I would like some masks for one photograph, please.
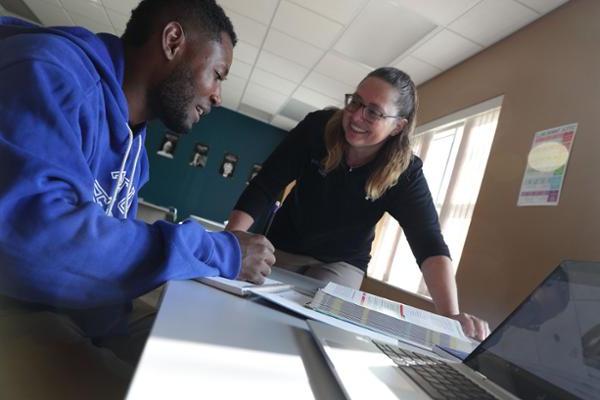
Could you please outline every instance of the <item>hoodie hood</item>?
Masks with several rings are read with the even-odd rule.
[[[95,34],[81,27],[43,27],[12,17],[0,17],[0,40],[12,36],[26,34],[35,34],[46,33],[64,37],[83,50],[95,66],[100,76],[106,83],[111,92],[118,101],[119,109],[123,118],[128,122],[128,105],[122,89],[124,74],[124,62],[122,41],[112,34],[104,33]]]
[[[14,62],[23,62],[23,56],[28,57],[40,58],[50,63],[58,64],[73,76],[75,80],[90,97],[96,97],[97,108],[104,108],[104,112],[98,115],[79,117],[87,120],[83,124],[95,126],[96,130],[82,130],[83,146],[89,145],[88,152],[94,151],[94,147],[103,147],[106,140],[110,151],[103,161],[96,158],[95,165],[91,165],[95,175],[94,184],[94,201],[102,206],[107,215],[126,219],[131,211],[134,215],[137,207],[135,199],[136,188],[147,179],[147,157],[142,147],[145,137],[145,124],[134,133],[128,125],[128,104],[122,88],[124,76],[124,52],[122,41],[116,36],[105,33],[95,34],[83,28],[77,27],[41,27],[12,17],[0,17],[0,41],[13,40],[28,51],[29,46],[43,47],[48,49],[40,55],[21,54],[17,51],[10,54],[17,58]],[[120,170],[107,170],[108,165],[120,165]],[[66,53],[63,58],[51,53]],[[144,164],[145,168],[139,168],[138,163]],[[73,60],[69,60],[69,56],[73,56]]]

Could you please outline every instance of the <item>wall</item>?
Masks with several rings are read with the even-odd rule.
[[[228,218],[229,213],[244,189],[253,164],[261,164],[285,136],[285,131],[224,108],[216,108],[196,125],[190,133],[181,137],[178,141],[174,158],[170,159],[157,155],[167,129],[159,122],[149,123],[146,145],[150,161],[150,180],[140,192],[140,196],[146,201],[166,207],[177,207],[179,219],[183,219],[192,214],[216,221],[222,222]],[[197,142],[209,145],[208,161],[205,168],[196,168],[189,165]],[[218,172],[226,152],[236,154],[239,158],[234,174],[231,178],[223,178]]]
[[[420,87],[420,123],[425,123],[499,95],[505,96],[495,138],[457,276],[462,310],[487,318],[495,326],[536,286],[539,281],[563,259],[600,260],[600,158],[597,154],[600,150],[600,24],[600,2],[595,0],[573,0],[498,43]],[[579,123],[559,204],[555,207],[516,207],[518,193],[526,164],[526,158],[535,132],[573,122]]]

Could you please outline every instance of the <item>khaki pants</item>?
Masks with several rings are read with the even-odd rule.
[[[289,253],[276,249],[275,254],[276,259],[275,266],[285,269],[320,280],[329,282],[333,282],[356,289],[360,289],[364,275],[364,271],[348,263],[344,262],[325,263],[309,256]]]
[[[129,321],[130,332],[128,336],[107,338],[93,343],[69,317],[60,313],[32,308],[10,300],[0,304],[0,399],[121,399],[125,397],[130,381],[155,317],[156,310],[140,300],[134,301],[134,309]]]

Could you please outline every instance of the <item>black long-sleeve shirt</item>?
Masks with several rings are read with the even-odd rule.
[[[428,257],[436,255],[450,255],[441,233],[437,214],[422,169],[422,161],[414,155],[408,168],[400,177],[398,183],[377,200],[373,201],[366,198],[365,185],[372,171],[374,162],[352,169],[342,165],[325,175],[320,162],[325,156],[324,129],[335,110],[324,110],[311,113],[293,129],[263,165],[262,169],[243,193],[234,208],[246,212],[256,219],[272,205],[280,192],[295,179],[296,184],[275,217],[268,235],[275,247],[284,251],[311,256],[325,262],[345,261],[366,271],[370,258],[371,245],[374,238],[374,227],[387,210],[400,224],[419,266]]]

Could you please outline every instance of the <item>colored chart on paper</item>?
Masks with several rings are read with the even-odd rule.
[[[567,166],[578,123],[574,123],[537,132],[534,137],[522,183],[517,204],[519,206],[536,206],[557,205],[559,201]]]

